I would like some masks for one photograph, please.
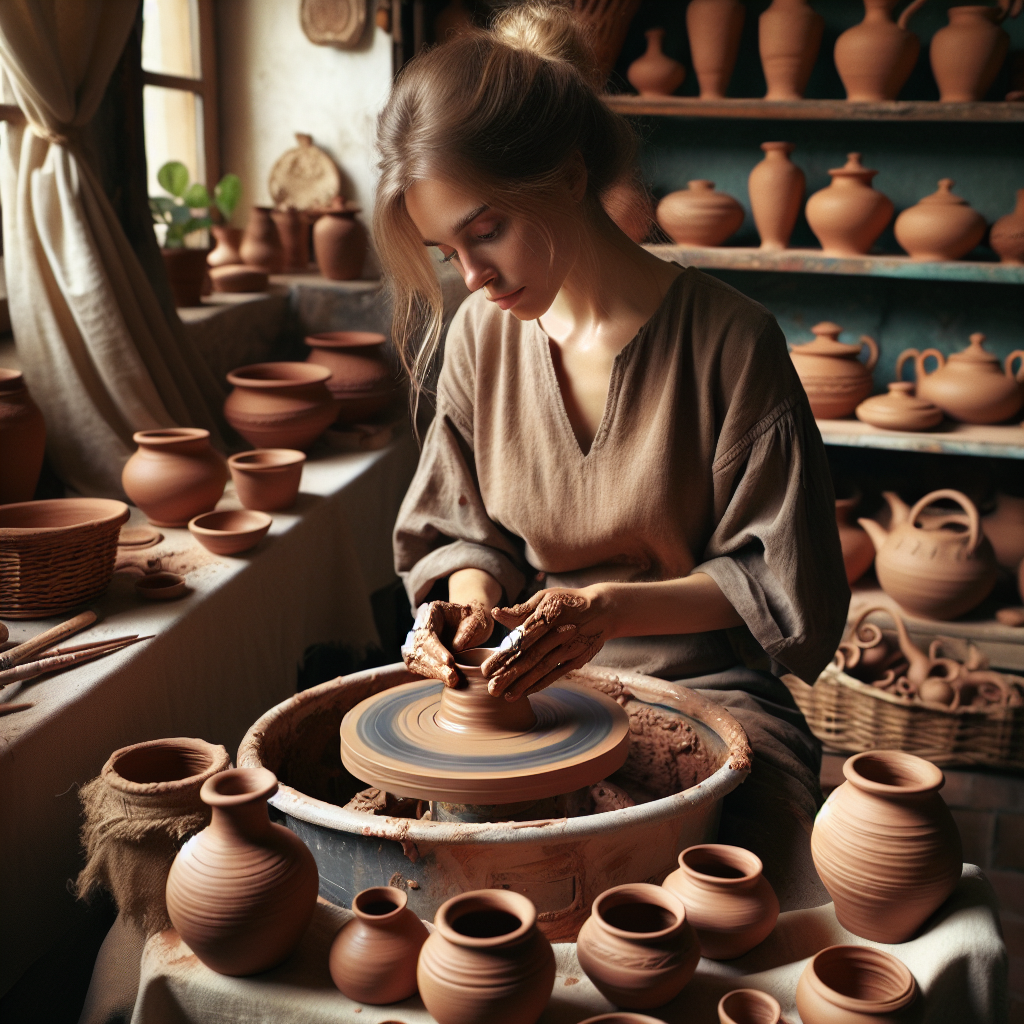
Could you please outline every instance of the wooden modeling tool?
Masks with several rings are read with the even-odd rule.
[[[86,611],[61,624],[43,632],[30,640],[24,642],[0,655],[0,678],[5,670],[9,670],[27,660],[35,653],[43,651],[69,636],[82,630],[96,622],[98,618],[95,612]]]
[[[115,652],[140,641],[151,638],[147,636],[128,640],[109,642],[93,648],[72,653],[42,658],[36,661],[28,662],[0,672],[0,689],[15,682],[22,682],[44,674],[65,669],[84,662]]]

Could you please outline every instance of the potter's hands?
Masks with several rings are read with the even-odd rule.
[[[460,683],[452,653],[479,646],[487,640],[493,630],[493,618],[483,603],[475,601],[464,604],[441,601],[436,601],[419,606],[413,629],[408,635],[402,650],[403,659],[409,671],[426,678],[442,680],[446,686],[455,687]]]
[[[552,588],[540,591],[527,602],[508,608],[493,608],[493,618],[507,627],[515,627],[496,653],[482,664],[482,673],[490,679],[488,689],[494,695],[514,700],[544,688],[572,670],[580,668],[596,655],[611,636],[611,613],[600,591],[595,588],[575,589]]]

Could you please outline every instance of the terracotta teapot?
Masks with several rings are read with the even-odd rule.
[[[899,380],[906,361],[913,359],[917,378],[916,392],[919,397],[931,402],[953,418],[966,423],[979,424],[999,423],[1015,415],[1024,403],[1024,350],[1018,349],[1008,355],[1001,367],[997,357],[986,351],[983,346],[985,334],[975,333],[970,336],[970,347],[946,357],[934,347],[923,350],[907,349],[898,357],[895,374]],[[928,374],[925,367],[929,356],[936,360],[937,368]],[[1015,376],[1012,370],[1013,362],[1019,358],[1023,364]]]
[[[856,347],[837,340],[843,328],[831,322],[824,322],[813,326],[814,341],[791,348],[791,357],[808,397],[814,416],[819,419],[834,419],[849,415],[872,391],[872,371],[878,359],[879,349],[874,339],[864,335]],[[868,359],[864,364],[857,358],[865,348],[868,352]]]

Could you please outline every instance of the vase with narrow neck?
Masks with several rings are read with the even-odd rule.
[[[1014,265],[1024,265],[1024,189],[1017,191],[1016,205],[1013,211],[999,218],[993,225],[989,234],[989,243],[1003,263]]]
[[[751,211],[761,238],[761,248],[778,250],[786,248],[802,206],[805,187],[805,177],[803,171],[791,162],[789,156],[796,147],[791,142],[766,142],[761,145],[766,157],[751,170],[748,182]]]
[[[762,66],[767,84],[766,100],[797,100],[802,98],[819,50],[824,26],[824,18],[810,7],[805,0],[775,0],[759,17],[759,47]]]
[[[277,227],[272,218],[273,209],[269,207],[254,206],[251,211],[239,251],[243,262],[271,274],[280,274],[284,268],[285,253]]]
[[[21,371],[0,368],[0,505],[30,501],[35,493],[44,458],[46,431],[43,416],[27,389]]]
[[[908,30],[907,25],[911,16],[926,0],[915,0],[906,7],[895,22],[891,16],[898,0],[865,0],[865,17],[861,22],[842,33],[836,41],[834,53],[835,66],[846,90],[848,100],[856,102],[877,102],[896,99],[912,70],[919,54],[920,44],[916,35]]]
[[[724,98],[736,62],[746,7],[738,0],[691,0],[686,9],[686,23],[694,69],[698,79],[701,99],[717,99]]]
[[[1010,45],[1010,37],[999,25],[1007,12],[999,7],[982,5],[950,7],[948,11],[949,24],[935,32],[930,45],[930,61],[942,102],[970,102],[982,100],[991,86],[1003,63]]]
[[[937,191],[900,213],[894,224],[894,231],[897,241],[910,255],[913,260],[933,262],[961,259],[982,241],[986,230],[986,220],[962,198],[952,192],[953,179],[945,178],[939,181]]]
[[[242,260],[239,250],[243,234],[241,229],[225,225],[214,225],[210,229],[217,243],[216,247],[207,255],[206,262],[211,268],[242,264]]]
[[[647,47],[646,52],[629,66],[626,77],[641,96],[671,95],[685,79],[685,69],[682,64],[664,54],[662,47],[666,31],[661,28],[653,28],[646,31]]]
[[[894,209],[892,200],[872,187],[872,180],[878,172],[862,166],[860,153],[849,153],[847,163],[841,168],[830,169],[831,184],[815,193],[807,200],[806,213],[808,223],[826,254],[845,256],[866,254],[890,221]]]

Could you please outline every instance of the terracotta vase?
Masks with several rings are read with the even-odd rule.
[[[701,99],[718,99],[724,97],[736,62],[746,7],[738,0],[690,0],[686,10],[686,21],[692,60],[699,84]]]
[[[905,431],[925,431],[939,425],[943,418],[943,411],[931,402],[914,395],[914,384],[898,381],[887,384],[887,394],[873,396],[860,403],[856,408],[855,413],[858,419],[882,429]]]
[[[953,418],[966,423],[983,424],[999,423],[1015,416],[1024,404],[1024,365],[1013,375],[1013,364],[1019,360],[1024,364],[1024,350],[1016,350],[1008,355],[1001,366],[997,357],[983,349],[985,334],[971,334],[969,347],[946,358],[938,349],[907,349],[897,358],[896,373],[898,379],[906,363],[912,359],[916,370],[916,395],[931,402]],[[929,357],[935,359],[938,368],[929,373],[926,368]]]
[[[997,220],[993,225],[989,234],[989,243],[994,251],[999,255],[1001,262],[1016,265],[1024,264],[1024,189],[1017,191],[1017,199],[1015,209]]]
[[[234,976],[256,974],[278,965],[292,953],[308,927],[316,905],[319,877],[313,856],[296,834],[270,821],[266,802],[278,788],[277,778],[266,768],[241,768],[221,772],[204,782],[200,796],[212,809],[211,825],[182,846],[171,868],[166,885],[167,907],[173,926],[200,961],[217,973]]]
[[[787,247],[804,199],[805,179],[804,172],[790,161],[789,156],[795,148],[794,144],[786,142],[765,142],[760,145],[766,156],[749,174],[748,189],[752,214],[761,239],[761,248],[779,250]]]
[[[960,259],[981,242],[987,227],[984,218],[963,199],[952,192],[953,179],[945,178],[940,180],[938,190],[900,213],[895,222],[894,229],[896,239],[915,261],[939,261]]]
[[[330,280],[355,280],[361,277],[367,251],[368,239],[366,228],[356,218],[356,210],[327,211],[318,218],[313,229],[313,243],[317,263],[322,275]]]
[[[241,367],[228,374],[227,379],[234,387],[225,402],[224,415],[231,426],[256,448],[293,448],[306,451],[337,417],[338,405],[325,384],[332,374],[327,368],[306,363],[288,362],[270,362]]]
[[[910,508],[893,492],[883,492],[892,512],[890,527],[886,529],[873,520],[861,518],[859,522],[869,534],[876,548],[875,568],[881,588],[907,611],[925,617],[943,620],[953,619],[975,608],[991,591],[997,576],[995,556],[982,530],[976,506],[960,491],[942,489],[927,494]],[[952,500],[961,506],[963,513],[921,516],[929,505],[943,498]]]
[[[210,268],[242,264],[242,260],[239,250],[242,238],[242,230],[238,228],[224,225],[215,225],[209,228],[217,243],[213,250],[207,255],[206,262]]]
[[[759,47],[762,66],[767,84],[766,100],[797,100],[802,98],[819,50],[824,27],[824,18],[811,8],[805,0],[774,0],[759,17]]]
[[[535,1024],[549,1001],[555,976],[555,958],[549,942],[536,926],[536,908],[528,898],[512,891],[489,889],[461,893],[440,906],[434,919],[435,930],[422,947],[417,969],[417,982],[422,1002],[438,1024],[483,1024],[499,1020],[504,1024]]]
[[[687,916],[698,934],[702,956],[716,960],[731,960],[743,955],[766,938],[773,930],[779,914],[779,902],[771,886],[762,874],[763,864],[756,855],[742,848],[717,844],[704,844],[685,849],[679,856],[679,868],[666,877],[663,886],[677,895],[686,908]]]
[[[627,72],[627,79],[641,96],[651,96],[670,95],[681,85],[685,78],[685,66],[664,54],[662,48],[666,30],[659,28],[651,28],[646,31],[647,47],[646,52],[639,58],[631,63]]]
[[[910,17],[926,0],[913,0],[902,12],[897,22],[892,21],[892,12],[899,0],[865,0],[865,17],[861,22],[842,33],[836,41],[834,52],[835,65],[846,91],[848,101],[873,102],[896,99],[916,63],[920,48],[919,39],[906,28]]]
[[[890,199],[872,187],[871,182],[877,171],[863,168],[860,153],[850,153],[845,167],[828,170],[833,180],[830,185],[812,195],[806,205],[806,216],[811,229],[820,242],[825,253],[835,255],[865,255],[891,219],[894,208]]]
[[[1024,498],[1016,497],[1001,493],[997,497],[996,509],[982,519],[983,529],[992,546],[998,565],[1014,573],[1024,558]]]
[[[307,270],[310,260],[310,223],[305,213],[294,208],[290,207],[283,209],[275,209],[271,211],[271,217],[276,227],[282,245],[284,258],[283,270],[287,272],[301,272]]]
[[[200,305],[207,274],[207,250],[192,248],[161,248],[164,265],[175,306],[179,308],[195,307]]]
[[[34,495],[44,459],[46,432],[43,416],[26,387],[21,371],[0,368],[0,505],[30,501]]]
[[[265,271],[270,274],[279,274],[283,271],[285,263],[284,248],[275,223],[271,216],[274,210],[270,207],[254,206],[251,211],[249,220],[245,230],[239,251],[244,263]]]
[[[909,1009],[917,995],[917,983],[910,971],[899,959],[884,951],[856,945],[835,945],[820,951],[807,964],[798,982],[796,994],[796,1006],[804,1024],[910,1024]]]
[[[736,989],[722,997],[718,1004],[719,1024],[780,1024],[781,1016],[781,1006],[773,996],[756,989]]]
[[[136,432],[132,438],[139,447],[126,463],[122,472],[122,485],[129,499],[145,513],[150,523],[163,527],[184,527],[193,516],[212,510],[222,496],[228,473],[225,459],[210,446],[208,430],[196,428],[169,428]]]
[[[326,386],[339,403],[338,422],[347,424],[370,421],[393,403],[400,392],[397,376],[385,353],[386,337],[382,334],[358,331],[335,331],[308,336],[305,340],[311,350],[307,359],[308,363],[328,368],[332,372]]]
[[[851,585],[863,576],[874,560],[875,552],[873,543],[864,530],[850,522],[850,517],[860,500],[859,496],[835,500],[836,518],[846,572],[847,582]]]
[[[1011,38],[999,25],[1007,13],[999,7],[979,5],[952,7],[948,9],[949,24],[935,32],[930,45],[930,61],[942,102],[969,102],[982,100],[991,86],[1005,59]]]
[[[687,189],[669,193],[657,205],[656,220],[677,245],[719,246],[740,228],[744,218],[743,208],[734,198],[724,193],[715,191],[713,182],[706,180],[689,181]]]
[[[340,930],[330,949],[329,968],[334,983],[347,997],[357,1002],[375,1005],[394,1003],[412,997],[417,991],[416,971],[420,950],[428,936],[427,928],[407,906],[407,892],[391,887],[376,887],[361,891],[353,898],[352,907],[355,917]]]
[[[855,346],[838,341],[842,328],[828,321],[813,326],[814,341],[792,347],[790,355],[806,393],[814,416],[818,419],[835,419],[847,416],[870,394],[873,386],[872,371],[877,363],[879,352],[877,343],[865,334]],[[864,364],[858,358],[864,348],[868,353],[868,359]]]
[[[269,448],[232,455],[228,460],[228,467],[234,482],[238,499],[246,509],[266,512],[283,511],[292,507],[296,500],[306,457],[303,452],[289,449]]]

